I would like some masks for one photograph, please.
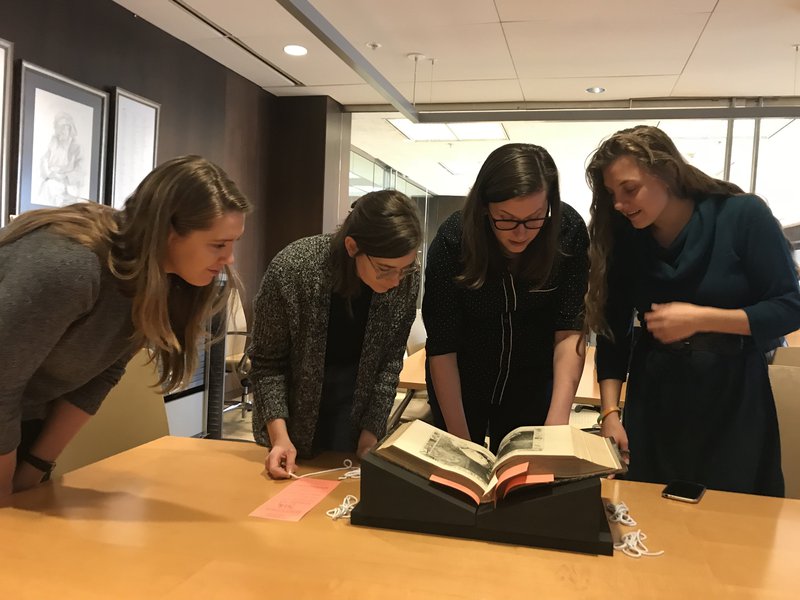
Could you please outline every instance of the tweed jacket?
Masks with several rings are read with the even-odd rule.
[[[254,302],[254,321],[251,344],[248,351],[252,364],[250,376],[254,393],[253,430],[256,441],[261,445],[270,446],[266,423],[275,418],[286,419],[289,436],[301,457],[310,457],[318,418],[323,383],[332,283],[330,259],[332,235],[326,234],[300,239],[283,249],[270,263]],[[358,431],[368,430],[380,438],[385,435],[387,419],[395,397],[405,346],[415,315],[420,276],[416,273],[403,279],[398,287],[382,294],[372,294],[353,399],[352,420]]]

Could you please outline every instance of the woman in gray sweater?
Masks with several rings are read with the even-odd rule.
[[[415,315],[419,283],[417,253],[423,236],[415,203],[398,191],[384,190],[366,194],[358,200],[336,234],[311,236],[290,244],[272,260],[255,301],[255,318],[250,353],[255,401],[253,419],[255,441],[271,448],[264,465],[272,477],[286,478],[294,471],[296,456],[307,457],[326,449],[357,453],[360,457],[385,434],[386,423],[395,395],[406,341]]]
[[[237,280],[232,270],[234,241],[241,236],[250,205],[220,168],[195,155],[168,160],[145,178],[120,211],[91,202],[24,213],[0,231],[0,358],[4,379],[0,391],[0,505],[15,491],[23,490],[47,479],[59,454],[100,405],[111,388],[119,381],[131,356],[142,347],[150,349],[161,372],[161,383],[167,391],[177,388],[194,371],[197,342],[203,338],[208,317],[226,306],[227,296]],[[221,287],[215,280],[222,271],[228,275]]]

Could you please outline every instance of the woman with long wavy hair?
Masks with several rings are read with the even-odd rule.
[[[574,209],[561,201],[557,167],[546,149],[532,144],[507,144],[492,152],[482,166],[462,210],[452,214],[441,226],[428,252],[422,312],[427,333],[427,389],[436,424],[454,434],[483,444],[488,430],[493,451],[507,433],[520,425],[566,425],[583,366],[583,298],[586,289],[588,236],[585,223]]]
[[[587,179],[593,193],[591,210],[590,283],[586,302],[587,326],[598,333],[597,367],[602,406],[602,434],[615,437],[621,448],[630,452],[629,479],[661,483],[674,479],[692,480],[715,489],[780,496],[784,492],[776,411],[768,377],[766,353],[778,346],[782,336],[800,327],[800,294],[795,266],[785,236],[765,202],[730,183],[712,178],[685,161],[670,138],[657,127],[639,126],[614,133],[597,148],[587,168]],[[621,385],[629,371],[623,428],[618,407]],[[634,313],[642,323],[641,332],[632,344]]]
[[[208,317],[226,308],[228,296],[239,280],[232,268],[234,242],[241,236],[250,204],[221,169],[201,157],[187,156],[169,160],[152,171],[141,183],[120,211],[90,202],[24,213],[0,231],[0,360],[5,380],[0,390],[0,500],[47,479],[57,457],[86,421],[95,413],[111,388],[119,381],[132,354],[144,347],[150,351],[161,373],[160,385],[172,391],[182,384],[196,367],[196,345],[205,337]]]

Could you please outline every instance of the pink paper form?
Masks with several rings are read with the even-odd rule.
[[[298,479],[288,485],[284,489],[252,512],[248,516],[287,521],[298,521],[339,485],[339,481],[332,480],[310,479]]]

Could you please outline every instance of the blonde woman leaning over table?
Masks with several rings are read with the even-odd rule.
[[[0,503],[13,492],[27,489],[47,479],[59,454],[99,407],[108,392],[119,381],[131,356],[143,346],[151,350],[161,373],[161,383],[168,390],[177,388],[195,366],[197,343],[203,338],[208,317],[225,308],[228,294],[237,280],[233,269],[233,244],[242,234],[249,203],[220,168],[198,156],[185,156],[162,163],[143,180],[120,211],[91,202],[27,212],[0,231],[0,360],[5,380],[0,390]],[[221,286],[216,277],[222,273],[227,275]]]

